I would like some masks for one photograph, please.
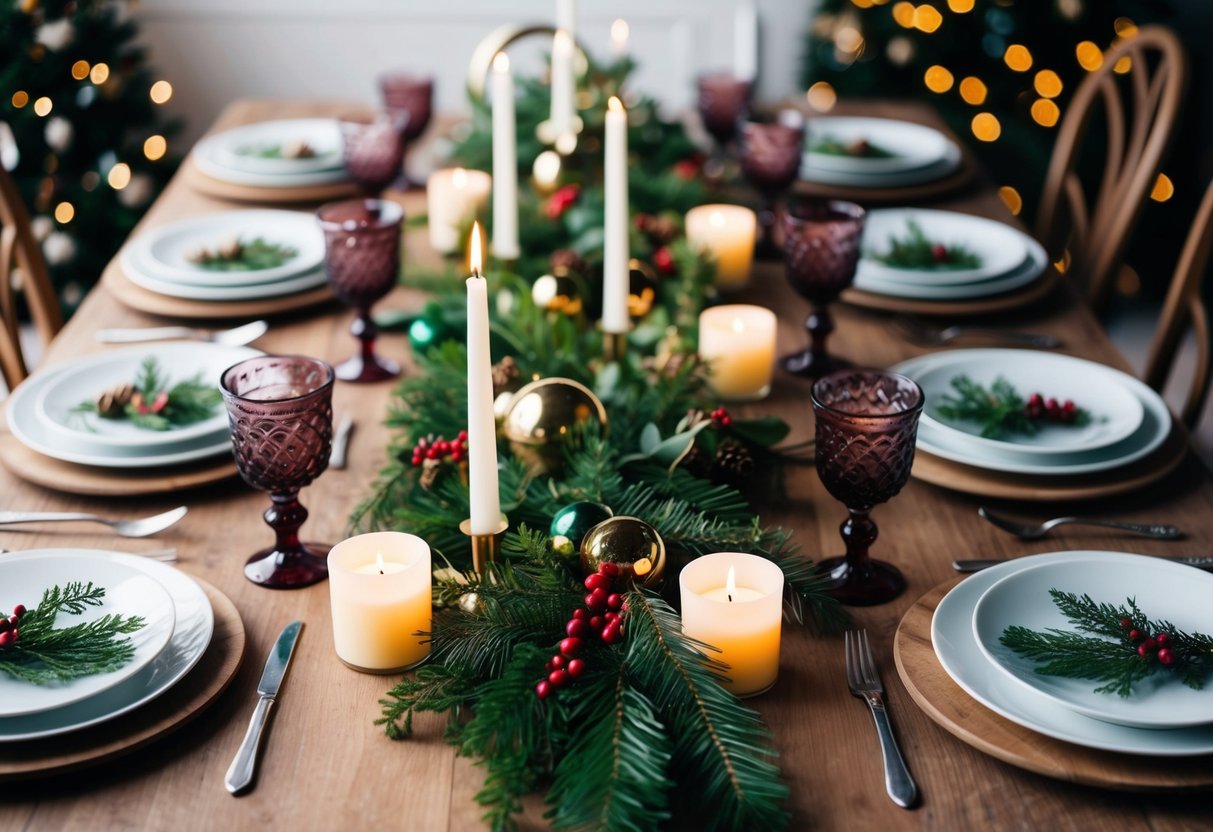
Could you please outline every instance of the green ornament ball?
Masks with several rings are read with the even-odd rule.
[[[552,539],[555,550],[562,555],[570,556],[579,550],[584,536],[590,529],[614,515],[611,509],[599,503],[590,501],[578,501],[563,507],[554,515],[549,527],[549,534]]]
[[[440,316],[428,315],[414,319],[408,330],[408,335],[411,348],[416,353],[423,353],[443,342],[456,337],[454,329]]]

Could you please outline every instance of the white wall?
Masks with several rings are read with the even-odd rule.
[[[379,99],[375,79],[380,72],[397,68],[428,71],[437,77],[437,109],[446,113],[466,110],[464,87],[468,61],[478,41],[504,23],[543,23],[553,21],[555,0],[194,0],[143,0],[136,11],[153,66],[175,86],[168,110],[186,120],[186,129],[178,141],[192,142],[230,100],[243,97],[339,99],[374,104]],[[689,102],[686,80],[701,70],[731,67],[735,0],[579,0],[577,38],[598,56],[607,55],[610,23],[621,16],[630,24],[632,54],[639,62],[637,87],[668,102]],[[761,22],[760,96],[767,100],[794,94],[803,41],[816,0],[758,0]],[[545,45],[537,42],[527,49],[511,50],[512,58],[534,73]],[[675,32],[681,19],[690,31],[691,55],[683,57]]]

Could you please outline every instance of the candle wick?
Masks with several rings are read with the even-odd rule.
[[[385,575],[385,573],[382,567],[379,569],[381,575]]]
[[[731,593],[729,594],[727,594],[728,601],[731,603],[733,599]]]

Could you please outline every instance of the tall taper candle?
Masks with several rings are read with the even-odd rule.
[[[573,66],[574,42],[571,34],[560,27],[554,35],[551,58],[550,109],[550,126],[557,148],[561,147],[561,137],[571,134],[574,129],[575,103],[575,87]]]
[[[604,270],[602,328],[606,333],[626,333],[629,328],[628,302],[629,276],[628,165],[627,113],[618,97],[612,96],[605,116],[604,187],[605,192],[604,225]]]
[[[472,275],[466,280],[467,292],[468,422],[468,446],[471,530],[473,534],[491,534],[497,532],[501,524],[490,350],[490,334],[488,314],[487,282],[481,274],[482,262],[479,226],[477,222],[473,227],[470,246]]]
[[[735,9],[734,36],[734,76],[737,80],[753,81],[758,73],[758,14],[755,5],[750,0],[746,0]]]
[[[493,165],[492,171],[493,227],[492,249],[495,255],[502,260],[516,260],[520,255],[518,232],[517,160],[516,147],[514,86],[508,56],[503,52],[496,55],[493,62],[492,81],[492,143]]]

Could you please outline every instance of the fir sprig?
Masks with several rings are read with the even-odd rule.
[[[1114,693],[1123,698],[1131,696],[1135,683],[1159,673],[1173,673],[1192,689],[1201,689],[1204,680],[1213,669],[1213,637],[1198,632],[1187,633],[1165,620],[1148,619],[1141,611],[1132,597],[1123,606],[1096,602],[1089,596],[1050,589],[1050,596],[1068,621],[1078,629],[1079,633],[1053,629],[1037,632],[1021,626],[1009,626],[999,639],[1003,645],[1039,664],[1035,672],[1044,675],[1093,680],[1102,683],[1093,690],[1097,693]]]
[[[193,263],[203,270],[222,272],[244,272],[264,270],[279,267],[298,254],[298,250],[286,244],[276,243],[259,236],[246,242],[242,240],[215,250],[209,250],[199,253]]]
[[[102,606],[105,590],[91,583],[73,582],[45,590],[39,604],[20,617],[18,639],[0,649],[0,672],[42,686],[86,676],[114,671],[129,662],[135,651],[130,639],[119,637],[140,630],[145,623],[142,617],[107,614],[95,620],[58,629],[54,627],[58,614],[81,615],[87,608]]]
[[[203,382],[201,373],[168,387],[167,377],[161,372],[157,359],[152,355],[143,360],[133,386],[133,395],[119,407],[102,411],[96,401],[82,402],[73,409],[78,413],[96,413],[103,418],[124,418],[137,427],[149,430],[164,431],[186,426],[211,418],[222,401],[222,394],[216,386]]]
[[[946,245],[928,238],[918,222],[909,219],[905,238],[890,236],[888,250],[882,254],[874,252],[867,255],[874,260],[892,268],[943,271],[979,268],[982,264],[981,257],[963,244]]]
[[[963,373],[953,378],[950,383],[956,395],[944,395],[937,408],[938,414],[948,420],[975,422],[981,426],[981,436],[987,438],[1001,438],[1009,434],[1036,435],[1040,428],[1039,420],[1032,417],[1029,405],[1008,380],[1000,376],[992,384],[989,390]],[[1058,420],[1051,423],[1066,426],[1082,427],[1090,423],[1092,417],[1086,409],[1075,408],[1067,421]]]

